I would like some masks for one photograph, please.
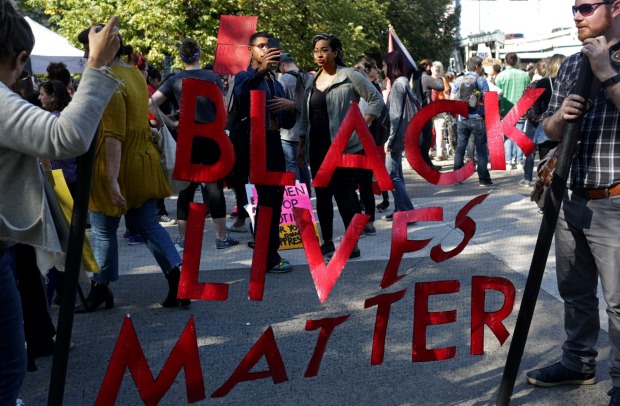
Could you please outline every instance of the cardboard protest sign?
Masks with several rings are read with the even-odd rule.
[[[279,232],[280,238],[280,243],[279,250],[283,250],[303,248],[303,244],[301,238],[293,213],[294,208],[308,209],[311,214],[312,223],[314,228],[315,235],[319,237],[317,221],[312,206],[306,184],[298,183],[293,186],[285,186],[280,221],[280,228]],[[246,184],[246,193],[248,197],[249,204],[245,207],[249,215],[253,227],[255,227],[255,220],[256,208],[258,204],[258,194],[253,184]]]
[[[216,52],[213,71],[219,74],[226,75],[233,75],[242,70],[246,69],[250,57],[250,53],[248,49],[248,39],[256,30],[258,16],[235,16],[221,15],[216,48]]]
[[[73,208],[73,199],[70,193],[63,175],[62,170],[58,169],[56,170],[48,171],[46,172],[49,183],[52,187],[59,206],[62,212],[64,218],[68,225],[70,225]],[[95,260],[93,252],[88,239],[84,239],[82,262],[88,272],[99,273],[100,271],[99,267]]]

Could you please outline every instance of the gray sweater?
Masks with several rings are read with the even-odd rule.
[[[378,117],[383,109],[384,103],[381,94],[366,77],[355,69],[338,66],[336,76],[333,82],[326,90],[326,95],[328,110],[330,137],[333,142],[353,100],[359,102],[361,96],[368,104],[365,114]],[[302,107],[301,121],[299,133],[300,137],[305,138],[305,146],[306,159],[308,159],[310,139],[306,136],[310,133],[309,102],[314,83],[320,72],[306,84],[305,101]],[[345,153],[355,153],[361,151],[363,148],[358,135],[354,132],[346,146]]]
[[[49,205],[57,203],[47,201],[44,189],[44,176],[39,163],[39,158],[63,159],[80,155],[88,150],[105,107],[119,83],[104,70],[86,68],[84,72],[79,88],[70,104],[59,118],[27,102],[0,82],[0,98],[3,102],[0,111],[0,241],[10,240],[27,244],[39,249],[37,252],[60,253],[62,249],[51,214]]]

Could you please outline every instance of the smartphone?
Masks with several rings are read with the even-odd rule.
[[[280,39],[278,38],[268,38],[268,42],[267,44],[268,48],[273,48],[280,49]]]

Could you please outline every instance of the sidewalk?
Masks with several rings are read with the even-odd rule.
[[[233,235],[242,241],[237,247],[215,251],[212,222],[207,219],[201,261],[201,282],[231,282],[228,302],[193,302],[190,310],[165,309],[156,304],[166,295],[166,282],[145,246],[128,246],[122,239],[123,227],[119,231],[122,278],[113,287],[116,308],[75,316],[73,335],[74,348],[70,353],[65,394],[65,405],[94,405],[125,315],[129,313],[153,375],[157,376],[192,314],[195,321],[206,399],[195,404],[206,405],[473,405],[494,404],[512,336],[501,346],[489,328],[484,331],[484,356],[470,355],[472,276],[502,277],[511,281],[516,290],[515,307],[504,325],[512,335],[542,215],[529,199],[529,190],[518,185],[523,171],[492,171],[493,188],[479,187],[476,175],[459,185],[440,187],[426,183],[403,162],[407,186],[415,208],[443,207],[443,222],[418,223],[409,229],[408,239],[433,239],[421,252],[405,254],[398,273],[411,272],[398,283],[382,291],[379,285],[390,255],[392,223],[381,220],[381,214],[377,212],[376,235],[360,239],[361,258],[349,261],[325,304],[319,302],[303,250],[280,252],[296,267],[291,274],[267,275],[263,302],[247,300],[252,250],[247,247],[249,233]],[[598,384],[586,387],[535,388],[525,382],[524,371],[555,362],[561,354],[563,309],[555,288],[555,260],[551,253],[513,397],[513,405],[606,405],[611,384],[607,370],[608,339],[606,331],[600,331]],[[413,315],[416,283],[458,280],[459,292],[429,297],[429,312],[456,311],[456,322],[428,327],[426,348],[456,347],[456,357],[445,361],[412,362]],[[270,325],[289,380],[275,386],[270,378],[238,383],[226,397],[212,399],[211,394],[224,384],[247,353]],[[461,255],[437,264],[429,258],[430,249],[439,243],[447,251],[461,242],[463,233],[454,226],[455,215],[471,198],[489,192],[488,198],[468,214],[476,223],[476,233]],[[364,307],[366,299],[406,289],[405,297],[391,305],[383,365],[370,365],[377,306]],[[303,377],[317,343],[318,331],[305,331],[306,321],[350,315],[348,320],[333,330],[316,377]],[[20,396],[28,406],[46,404],[52,358],[37,359],[39,371],[27,375]],[[116,405],[143,405],[131,376],[126,370]],[[187,403],[184,372],[179,374],[160,404],[179,405]],[[503,303],[503,295],[488,293],[484,310],[496,311]],[[334,215],[335,236],[344,234],[338,214]],[[171,215],[175,213],[176,200],[165,200]],[[266,370],[268,366],[263,358],[252,371]],[[227,192],[228,213],[234,205],[232,193]],[[173,238],[177,235],[176,225],[167,228]],[[451,169],[451,160],[436,163]],[[58,307],[52,307],[52,318],[57,319]]]

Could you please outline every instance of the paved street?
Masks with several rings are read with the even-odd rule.
[[[390,255],[392,225],[377,214],[377,235],[360,238],[361,258],[349,261],[325,304],[319,302],[303,249],[280,252],[296,267],[291,274],[267,275],[263,302],[248,301],[248,291],[252,250],[246,246],[250,233],[233,235],[242,242],[234,248],[216,251],[211,219],[206,221],[199,280],[231,283],[228,302],[193,302],[190,310],[165,309],[156,304],[165,297],[167,283],[145,245],[129,246],[122,239],[123,227],[119,228],[121,279],[111,287],[115,297],[115,308],[75,316],[65,396],[65,405],[94,405],[125,315],[129,314],[154,377],[158,375],[190,317],[194,316],[206,398],[197,405],[494,405],[512,335],[502,347],[489,328],[484,330],[484,355],[470,355],[471,337],[472,276],[505,277],[516,287],[516,302],[511,316],[503,322],[512,334],[541,219],[535,204],[529,201],[529,190],[517,184],[523,171],[492,171],[493,188],[479,187],[476,175],[459,185],[440,187],[428,184],[403,163],[407,186],[415,208],[442,207],[444,221],[414,224],[407,232],[410,239],[433,239],[423,251],[405,255],[398,272],[409,272],[405,278],[383,291],[379,286]],[[512,405],[606,405],[611,384],[607,371],[608,335],[601,330],[598,346],[600,355],[597,385],[583,387],[534,388],[525,382],[524,371],[558,360],[563,334],[563,309],[555,288],[554,260],[551,254],[515,390]],[[412,362],[415,288],[423,282],[457,281],[457,293],[430,296],[428,308],[432,312],[456,311],[456,322],[427,327],[426,348],[456,347],[455,357],[444,361]],[[226,382],[237,366],[270,325],[289,380],[275,385],[270,378],[238,383],[225,397],[211,398],[212,394]],[[461,255],[438,264],[429,258],[430,249],[440,243],[445,251],[459,244],[464,234],[453,225],[457,212],[474,197],[490,191],[488,198],[468,214],[476,223],[476,233]],[[406,289],[404,298],[392,304],[382,365],[370,365],[377,306],[365,307],[365,300]],[[306,331],[306,321],[348,315],[349,319],[333,330],[316,377],[304,377],[316,345],[320,330]],[[38,371],[27,375],[20,396],[27,406],[46,404],[52,357],[37,359]],[[116,405],[143,405],[130,372],[126,370]],[[187,404],[185,376],[182,371],[161,401],[162,406]],[[492,291],[486,297],[485,311],[495,311],[501,307],[504,297]],[[335,214],[335,235],[343,235],[342,222]],[[172,216],[176,210],[176,199],[165,200]],[[263,357],[252,371],[266,370],[268,366]],[[234,203],[233,194],[227,190],[227,204],[230,212]],[[174,239],[178,233],[175,225],[166,228]],[[51,309],[54,321],[59,313],[56,306]],[[436,162],[449,169],[452,161]]]

